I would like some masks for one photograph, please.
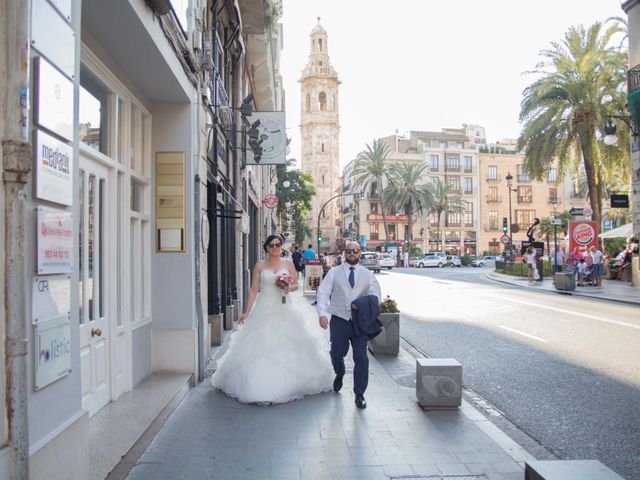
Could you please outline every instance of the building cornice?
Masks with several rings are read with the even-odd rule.
[[[623,9],[626,14],[629,14],[629,11],[634,7],[640,4],[640,0],[627,0],[621,4],[621,8]]]

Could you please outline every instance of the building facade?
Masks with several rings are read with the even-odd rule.
[[[1,195],[3,264],[0,333],[4,366],[0,374],[0,394],[6,401],[0,415],[0,478],[86,479],[95,476],[98,463],[89,449],[91,424],[101,411],[161,372],[175,372],[194,382],[202,379],[209,348],[211,328],[229,326],[248,289],[248,272],[257,258],[261,238],[273,227],[272,211],[263,207],[262,197],[272,189],[271,167],[245,164],[247,148],[240,107],[246,100],[254,111],[282,110],[281,83],[277,69],[282,33],[270,11],[273,3],[260,0],[227,1],[193,0],[189,2],[129,0],[114,3],[95,0],[8,0],[0,6],[2,27],[0,81],[3,85],[0,130],[3,179]],[[208,324],[210,316],[227,316],[227,322]]]
[[[332,197],[340,186],[339,149],[339,81],[337,73],[331,64],[328,49],[328,36],[318,19],[318,24],[312,31],[310,37],[310,52],[308,60],[300,78],[301,92],[301,170],[313,176],[316,193],[312,201],[309,222],[315,235],[320,235],[322,239],[319,243],[321,250],[334,250],[339,231],[337,221],[340,217],[338,203],[331,202],[321,211],[323,205]],[[315,237],[309,241],[315,245],[316,241]],[[320,232],[316,231],[319,222]]]

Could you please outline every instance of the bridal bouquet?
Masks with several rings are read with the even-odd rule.
[[[282,273],[276,276],[275,285],[279,288],[283,290],[282,294],[282,303],[286,303],[286,292],[284,292],[284,289],[288,287],[294,283],[294,277],[287,273]]]

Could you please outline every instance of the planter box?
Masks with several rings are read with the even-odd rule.
[[[400,313],[382,313],[379,318],[383,324],[383,330],[379,335],[369,341],[369,349],[374,356],[378,354],[385,355],[398,355],[399,351],[399,331]]]

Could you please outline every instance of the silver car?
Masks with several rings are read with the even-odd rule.
[[[416,267],[420,268],[429,267],[435,267],[442,268],[446,263],[446,258],[433,254],[428,254],[421,257],[416,260]]]
[[[380,273],[381,269],[380,261],[377,252],[362,252],[360,259],[360,265],[370,270],[372,270],[376,273]]]

